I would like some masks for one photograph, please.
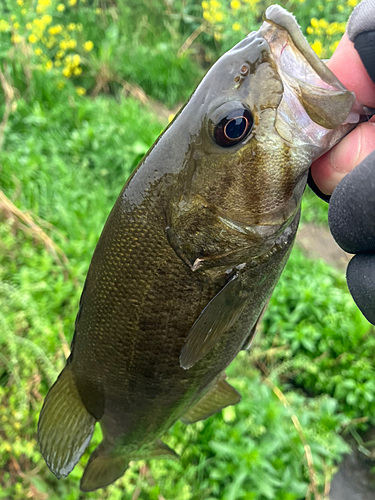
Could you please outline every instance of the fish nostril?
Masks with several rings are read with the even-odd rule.
[[[240,73],[242,76],[246,76],[249,72],[249,68],[250,69],[248,65],[246,64],[244,64],[241,66]]]

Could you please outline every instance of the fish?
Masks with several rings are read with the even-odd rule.
[[[158,139],[125,184],[107,220],[93,255],[81,296],[70,355],[64,368],[45,398],[38,423],[38,444],[48,467],[58,478],[65,477],[71,472],[89,444],[98,421],[104,438],[91,455],[80,482],[81,491],[91,491],[108,486],[124,474],[131,460],[178,457],[162,440],[163,434],[179,419],[188,424],[204,419],[226,407],[240,402],[241,396],[226,380],[225,369],[241,351],[251,346],[259,319],[289,257],[299,222],[301,200],[311,163],[335,144],[351,129],[359,118],[353,110],[356,96],[345,88],[313,51],[304,37],[294,16],[275,4],[266,10],[263,24],[221,57],[207,73],[186,104]]]

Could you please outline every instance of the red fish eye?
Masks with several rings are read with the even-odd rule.
[[[252,128],[253,124],[253,117],[249,110],[245,109],[231,110],[226,116],[224,116],[214,128],[213,137],[217,144],[222,147],[228,147],[236,145],[248,135]]]

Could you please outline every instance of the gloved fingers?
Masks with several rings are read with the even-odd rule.
[[[356,304],[366,318],[370,323],[375,324],[375,254],[358,254],[353,257],[348,266],[347,271],[347,281],[350,292]]]
[[[371,79],[375,82],[375,9],[375,0],[363,0],[360,4],[356,6],[349,19],[348,24],[347,31],[349,38],[353,43]]]
[[[375,252],[375,150],[362,161],[360,165],[353,170],[338,184],[331,197],[328,216],[329,225],[332,234],[337,243],[348,253]]]

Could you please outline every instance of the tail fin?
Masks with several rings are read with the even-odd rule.
[[[111,451],[106,451],[105,446],[102,442],[94,451],[91,456],[81,479],[80,487],[81,491],[86,492],[93,491],[100,488],[103,488],[114,482],[124,474],[128,466],[128,460],[123,456],[117,455]]]
[[[68,475],[82,456],[91,439],[95,424],[95,418],[90,415],[83,404],[74,381],[69,364],[63,370],[47,395],[39,417],[38,430],[38,440],[41,452],[50,470],[59,478]]]

